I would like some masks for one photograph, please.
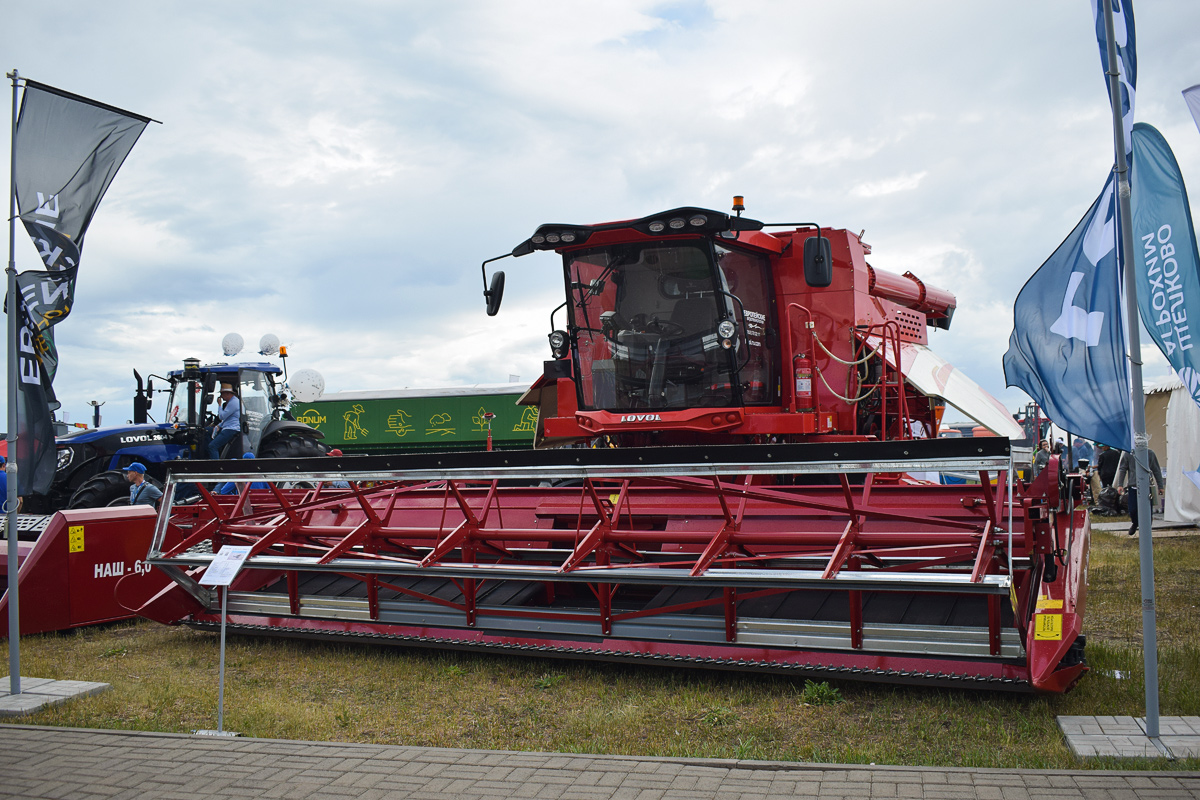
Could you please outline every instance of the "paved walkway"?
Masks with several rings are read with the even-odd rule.
[[[0,680],[0,718],[26,716],[49,706],[60,704],[75,698],[93,695],[108,690],[112,687],[108,683],[46,679],[21,676],[20,681],[21,693],[16,695],[10,693],[11,686],[10,675],[5,675]]]
[[[1177,538],[1192,537],[1200,534],[1200,528],[1190,525],[1178,523],[1167,523],[1160,518],[1153,519],[1152,526],[1152,537],[1157,538]],[[1130,526],[1130,521],[1118,522],[1107,522],[1105,517],[1092,516],[1092,530],[1096,531],[1119,534],[1126,534]]]
[[[1142,758],[1147,757],[1200,758],[1200,716],[1162,716],[1159,720],[1159,739],[1155,741],[1146,736],[1145,718],[1128,716],[1058,716],[1057,723],[1065,738],[1068,746],[1075,755],[1082,758],[1105,756]]]
[[[707,759],[675,759],[487,751],[211,737],[0,724],[0,797],[136,800],[206,800],[210,798],[358,798],[366,800],[397,798],[528,798],[539,800],[769,800],[788,798],[925,798],[1011,800],[1064,798],[1133,799],[1200,798],[1200,773],[988,770],[820,765]]]

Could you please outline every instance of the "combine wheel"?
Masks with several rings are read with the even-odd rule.
[[[1064,656],[1059,666],[1059,669],[1065,668],[1081,664],[1087,664],[1085,653],[1086,643],[1086,635],[1080,634],[1075,640]]]
[[[98,473],[82,483],[70,498],[67,509],[93,508],[128,505],[130,485],[121,471],[112,470]],[[146,475],[146,480],[161,490],[162,486],[160,482]]]
[[[258,458],[302,458],[318,457],[326,455],[326,448],[315,439],[307,436],[299,436],[293,435],[276,438],[269,441],[261,446],[257,455]]]

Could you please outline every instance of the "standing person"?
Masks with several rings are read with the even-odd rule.
[[[129,505],[148,505],[155,506],[163,494],[157,487],[145,480],[146,467],[139,462],[132,462],[125,470],[125,478],[131,484]]]
[[[1094,451],[1092,445],[1085,439],[1079,438],[1072,441],[1072,450],[1077,463],[1080,459],[1085,459],[1092,463]]]
[[[1127,499],[1129,513],[1131,520],[1131,526],[1128,533],[1132,537],[1138,532],[1138,498],[1136,473],[1133,454],[1129,452],[1122,452],[1115,480],[1118,491],[1124,493]],[[1164,486],[1163,477],[1157,456],[1154,451],[1147,448],[1147,454],[1151,476],[1154,482],[1149,488],[1152,513],[1156,505],[1157,490]]]
[[[8,482],[6,468],[7,460],[5,456],[0,456],[0,508],[2,506],[4,514],[8,512],[7,501],[8,503]],[[19,513],[24,500],[18,495],[17,502],[17,509]]]
[[[1097,457],[1096,466],[1102,488],[1107,488],[1113,484],[1120,460],[1120,452],[1113,449],[1108,444],[1099,444],[1100,451]]]
[[[1049,441],[1043,439],[1040,443],[1039,448],[1035,455],[1033,463],[1033,476],[1035,479],[1047,465],[1049,461],[1051,454]]]
[[[1073,469],[1077,469],[1083,476],[1084,484],[1082,488],[1088,496],[1089,505],[1097,502],[1099,489],[1096,474],[1095,464],[1093,459],[1094,449],[1089,441],[1079,436],[1071,440],[1071,451],[1074,462]]]
[[[234,393],[232,384],[222,382],[220,393],[220,401],[218,420],[212,433],[212,437],[208,445],[208,454],[210,459],[220,459],[221,450],[240,433],[240,402]]]

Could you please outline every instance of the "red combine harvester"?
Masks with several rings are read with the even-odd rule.
[[[139,610],[145,617],[200,627],[218,626],[218,597],[196,581],[224,544],[252,544],[251,556],[228,597],[230,626],[246,632],[567,657],[777,672],[802,676],[1056,692],[1068,691],[1085,671],[1081,630],[1090,529],[1055,461],[1030,486],[1015,482],[1008,437],[1022,433],[1001,405],[926,348],[928,326],[948,329],[956,302],[948,292],[867,265],[868,247],[847,231],[793,223],[775,234],[740,216],[694,208],[604,225],[544,225],[510,255],[555,249],[564,258],[565,322],[549,336],[554,358],[522,401],[539,407],[538,450],[178,464],[167,483],[233,480],[242,492],[162,509],[148,559],[175,581]],[[986,438],[936,439],[943,398],[1000,435]],[[974,477],[968,484],[939,485],[915,477],[948,472]],[[497,272],[486,291],[489,315],[499,310],[504,280]]]

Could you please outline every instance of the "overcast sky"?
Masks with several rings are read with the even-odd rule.
[[[217,361],[223,335],[236,330],[252,346],[268,331],[290,345],[289,369],[316,368],[331,391],[533,380],[547,355],[548,314],[561,300],[560,260],[550,253],[501,262],[509,280],[500,316],[485,316],[479,262],[509,250],[544,222],[589,223],[636,217],[687,204],[727,211],[733,194],[746,195],[747,215],[767,221],[811,220],[865,234],[874,267],[916,275],[958,295],[952,330],[931,335],[931,346],[1014,409],[1028,401],[1022,391],[1004,388],[1002,368],[1016,293],[1096,198],[1112,165],[1111,122],[1088,0],[1017,0],[1013,2],[653,2],[638,0],[492,2],[108,2],[14,7],[0,30],[0,54],[24,76],[161,120],[146,130],[113,183],[85,238],[74,311],[56,330],[62,362],[55,389],[72,422],[89,418],[88,400],[105,401],[106,425],[131,416],[132,371],[166,373],[188,356]],[[1173,147],[1187,180],[1200,181],[1200,137],[1179,92],[1200,81],[1200,3],[1190,0],[1139,0],[1135,4],[1139,69],[1136,118],[1159,127]],[[37,268],[37,251],[19,228],[17,269]],[[1166,374],[1165,360],[1148,352],[1148,381]]]

